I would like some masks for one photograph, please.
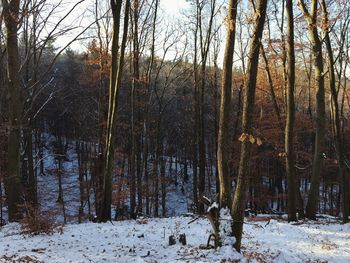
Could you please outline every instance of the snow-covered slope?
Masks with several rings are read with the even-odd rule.
[[[62,230],[50,236],[40,235],[32,237],[21,235],[19,224],[9,224],[0,230],[0,262],[51,262],[156,262],[207,262],[219,262],[224,259],[238,260],[234,262],[274,262],[329,262],[340,263],[350,262],[350,225],[344,225],[324,220],[318,223],[305,223],[298,225],[294,225],[272,219],[263,218],[258,221],[249,220],[244,226],[243,251],[243,256],[235,252],[228,246],[216,251],[200,249],[199,246],[206,243],[211,230],[209,222],[204,217],[189,224],[193,219],[189,217],[175,217],[160,219],[146,219],[134,221],[122,221],[102,224],[88,223],[77,225],[73,224],[65,226]],[[168,246],[168,239],[171,234],[177,237],[184,232],[187,236],[187,245],[176,244],[172,246]]]

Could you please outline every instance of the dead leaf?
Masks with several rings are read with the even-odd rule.
[[[254,144],[255,142],[255,138],[251,135],[249,135],[249,140],[251,144]]]
[[[242,133],[238,140],[242,142],[245,142],[249,136],[247,133]]]
[[[260,138],[256,138],[256,143],[259,147],[260,146],[263,144],[261,139]]]

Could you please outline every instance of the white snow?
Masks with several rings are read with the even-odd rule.
[[[208,207],[207,212],[211,212],[209,211],[216,208],[217,210],[219,207],[218,203],[214,202]]]
[[[198,248],[202,244],[206,244],[211,228],[210,224],[206,218],[199,219],[189,224],[193,219],[189,217],[174,217],[159,219],[140,219],[136,221],[122,221],[99,224],[95,223],[69,224],[63,227],[63,231],[57,231],[52,235],[25,236],[21,234],[21,230],[19,224],[10,224],[0,229],[0,262],[62,262],[156,262],[208,262],[219,262],[223,260],[237,262],[326,262],[342,263],[350,262],[350,224],[345,225],[326,219],[316,223],[305,222],[299,225],[295,225],[265,217],[247,221],[244,227],[242,247],[242,255],[235,252],[229,245],[216,250],[207,250]],[[183,246],[177,241],[176,245],[168,246],[168,239],[171,234],[178,238],[181,233],[186,233],[187,245]]]
[[[227,246],[232,246],[235,244],[236,240],[232,235],[232,226],[231,228],[232,222],[232,218],[230,214],[230,210],[227,208],[221,208],[220,211],[220,219],[219,232],[222,244],[222,245]]]

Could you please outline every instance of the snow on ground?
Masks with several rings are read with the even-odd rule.
[[[350,224],[345,225],[325,219],[315,223],[306,222],[296,225],[277,220],[260,217],[260,220],[248,220],[244,226],[244,234],[242,246],[243,256],[235,252],[228,246],[216,251],[200,249],[199,246],[206,243],[211,230],[208,220],[204,218],[199,219],[190,224],[193,219],[189,217],[173,217],[175,218],[151,219],[140,219],[136,221],[123,221],[101,224],[94,223],[70,224],[63,227],[63,231],[57,231],[52,235],[27,236],[20,234],[20,226],[16,224],[10,224],[0,229],[0,262],[54,262],[222,262],[230,259],[234,262],[274,262],[278,263],[291,262],[328,262],[341,263],[350,262]],[[171,234],[177,237],[182,233],[186,233],[187,245],[180,245],[178,241],[174,246],[168,246],[168,239]]]
[[[55,220],[60,223],[63,223],[63,209],[61,204],[56,202],[58,197],[58,188],[57,163],[55,159],[55,155],[50,148],[44,150],[45,160],[45,175],[38,175],[38,192],[39,202],[43,210],[53,212],[55,215]],[[80,203],[79,174],[79,169],[76,150],[74,146],[74,141],[69,146],[67,153],[67,159],[64,160],[63,165],[62,184],[65,206],[67,222],[72,223],[76,223],[78,218]],[[176,188],[174,184],[175,168],[175,158],[173,158],[172,165],[172,174],[167,174],[169,182],[167,186],[166,205],[166,216],[177,216],[190,213],[192,201],[191,198],[192,181],[190,179],[186,184],[181,176],[181,171],[178,171],[178,181],[179,185]],[[91,213],[94,214],[95,209],[93,204],[94,202],[94,197],[91,189],[90,193],[91,209]],[[56,139],[47,135],[47,141],[52,144]],[[88,206],[84,205],[84,212],[87,219],[88,215]],[[192,170],[189,166],[188,171],[189,175],[191,178]],[[178,170],[182,170],[182,165],[178,164]],[[166,171],[169,171],[169,165],[167,162]],[[160,215],[162,212],[162,208],[160,205],[159,210]],[[126,200],[124,204],[128,205],[130,201]],[[115,211],[112,209],[113,217]]]

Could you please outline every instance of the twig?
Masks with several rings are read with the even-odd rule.
[[[187,223],[190,224],[196,221],[202,217],[199,216],[195,218],[189,222]]]

